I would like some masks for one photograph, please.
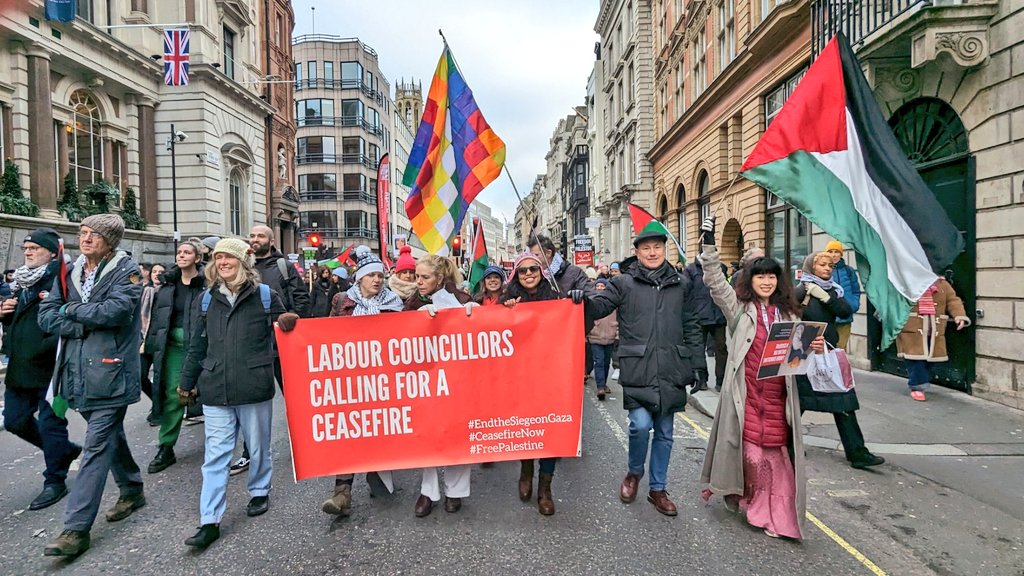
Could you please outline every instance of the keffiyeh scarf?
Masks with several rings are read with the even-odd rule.
[[[403,303],[396,294],[387,288],[383,288],[379,294],[370,298],[363,297],[357,285],[353,285],[345,294],[355,303],[355,307],[353,311],[353,316],[374,315],[379,314],[384,311],[393,311],[395,312],[403,310]]]
[[[14,274],[15,276],[13,289],[28,289],[38,282],[46,273],[49,264],[45,264],[34,268],[28,268],[25,264],[15,270]]]
[[[103,263],[96,267],[90,271],[86,271],[86,259],[84,255],[79,255],[75,263],[75,270],[81,272],[82,276],[82,288],[81,292],[82,302],[88,303],[98,272],[102,267]]]

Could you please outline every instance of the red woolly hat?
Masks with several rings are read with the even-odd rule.
[[[416,260],[411,256],[412,249],[410,246],[406,245],[401,247],[399,252],[400,254],[395,265],[395,274],[407,270],[411,271],[415,271],[416,265]]]

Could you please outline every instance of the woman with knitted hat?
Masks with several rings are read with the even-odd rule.
[[[537,256],[525,251],[517,257],[514,263],[513,274],[501,297],[501,303],[510,309],[521,303],[545,301],[558,299],[562,296],[553,288],[549,273]],[[551,486],[558,458],[540,458],[537,498],[538,511],[543,515],[553,515],[555,510]],[[531,499],[533,489],[534,459],[522,460],[518,484],[518,496],[524,503]]]
[[[803,264],[800,283],[795,290],[795,299],[802,304],[801,320],[827,323],[824,335],[826,342],[833,347],[838,347],[837,319],[851,316],[851,307],[845,297],[843,288],[833,281],[833,259],[827,251],[806,256]],[[846,457],[852,467],[861,469],[882,464],[886,460],[873,454],[866,448],[864,438],[856,417],[859,406],[856,390],[828,393],[815,391],[806,375],[797,375],[795,379],[802,411],[823,412],[833,414]]]
[[[479,283],[474,299],[475,302],[482,305],[495,305],[500,304],[500,298],[507,279],[504,271],[500,266],[490,265],[485,268],[482,279]]]
[[[416,292],[416,260],[411,256],[412,248],[406,244],[400,248],[400,255],[395,265],[394,272],[388,279],[388,287],[402,298],[404,302]]]
[[[469,295],[456,288],[456,267],[451,260],[435,255],[429,255],[420,259],[416,266],[417,291],[405,301],[404,310],[424,310],[432,317],[436,315],[438,309],[434,302],[434,296],[444,291],[451,294],[461,304],[466,306],[467,315],[471,314],[475,303],[471,302]],[[447,512],[454,513],[460,510],[462,498],[470,496],[471,467],[467,465],[445,466],[444,482],[445,488],[445,500],[444,507]],[[440,490],[437,467],[422,469],[421,493],[415,505],[414,512],[417,517],[424,517],[430,514],[434,503],[440,500]]]
[[[850,306],[852,310],[848,316],[837,318],[835,323],[838,334],[838,340],[837,347],[846,350],[849,340],[854,314],[858,311],[861,301],[861,289],[856,270],[847,264],[843,258],[844,246],[839,242],[834,240],[827,243],[825,251],[831,258],[833,263],[832,281],[842,287],[844,293],[843,297]]]
[[[203,401],[205,417],[205,450],[200,501],[200,530],[184,542],[188,546],[203,549],[220,537],[219,524],[226,510],[227,488],[230,462],[238,431],[242,432],[249,449],[250,459],[247,485],[251,498],[246,511],[248,516],[257,516],[268,511],[272,471],[270,444],[272,416],[272,399],[275,393],[273,321],[278,320],[283,331],[293,330],[297,316],[286,312],[280,296],[260,282],[251,247],[243,240],[231,238],[218,241],[212,252],[212,261],[204,270],[208,287],[201,296],[200,306],[191,308],[193,332],[182,371],[178,393],[185,402]]]
[[[384,265],[368,246],[358,246],[353,251],[352,256],[356,261],[355,283],[345,292],[337,295],[330,316],[364,316],[403,311],[403,302],[396,294],[384,286]],[[349,516],[354,474],[336,475],[333,495],[322,504],[322,510],[329,515]],[[366,480],[371,487],[371,496],[382,492],[393,493],[391,472],[369,472]]]

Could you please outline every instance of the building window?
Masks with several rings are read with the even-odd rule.
[[[315,136],[303,137],[297,139],[297,164],[318,162],[333,163],[336,161],[335,152],[335,137]]]
[[[282,33],[283,23],[281,14],[276,14],[275,19],[275,43],[278,47],[283,45],[282,38]]]
[[[307,64],[307,76],[310,86],[316,86],[317,84],[316,80],[318,79],[317,68],[317,61],[308,61]]]
[[[369,220],[368,213],[364,211],[358,211],[346,210],[344,213],[344,230],[343,235],[347,237],[364,237],[368,238],[372,237],[368,224]]]
[[[632,63],[628,66],[628,93],[629,97],[628,104],[632,105],[635,99],[635,91],[636,87],[634,67]]]
[[[242,192],[243,182],[241,173],[237,170],[232,172],[229,181],[229,229],[231,234],[237,236],[241,235],[242,231]]]
[[[765,20],[774,8],[779,4],[786,0],[779,1],[781,0],[761,0],[761,12],[760,17],[761,21]]]
[[[680,183],[677,187],[676,196],[677,203],[676,207],[677,217],[677,228],[678,232],[677,236],[677,240],[684,249],[685,250],[687,244],[686,217],[684,208],[685,198],[685,190],[684,185]]]
[[[347,99],[341,101],[341,109],[342,115],[341,122],[343,126],[357,126],[362,122],[364,105],[362,101],[357,99]]]
[[[299,63],[295,63],[294,67],[295,71],[295,82],[296,88],[301,88],[303,79],[303,66]]]
[[[318,229],[326,233],[331,233],[336,234],[338,227],[337,211],[306,211],[300,213],[300,228],[304,230]]]
[[[334,108],[334,101],[331,99],[305,99],[296,102],[296,115],[298,126],[325,125],[335,125]]]
[[[699,174],[697,180],[699,217],[701,222],[711,216],[710,195],[710,184],[708,174],[706,170],[702,170]]]
[[[359,173],[347,173],[343,175],[343,189],[345,192],[358,191],[366,191],[366,176]]]
[[[305,200],[330,199],[336,199],[337,187],[336,174],[332,173],[314,173],[299,175],[298,180],[300,199]]]
[[[735,0],[724,0],[718,6],[718,42],[719,72],[724,71],[726,67],[735,57],[736,48],[735,45]]]
[[[794,274],[797,269],[801,267],[804,259],[812,251],[810,222],[795,209],[769,193],[767,194],[766,209],[767,241],[766,251],[767,255],[779,261],[785,269],[789,270]]]
[[[223,55],[224,59],[223,66],[223,72],[230,78],[234,79],[235,61],[235,33],[227,27],[223,27]]]
[[[93,0],[77,0],[76,7],[76,15],[94,24],[94,11]]]
[[[667,88],[663,85],[660,90],[660,120],[661,134],[664,135],[668,130],[669,125],[668,122],[668,117]]]
[[[345,163],[358,163],[365,162],[365,141],[360,137],[342,137],[342,161]]]
[[[696,40],[694,40],[692,53],[694,98],[695,100],[702,94],[706,87],[707,76],[706,57],[706,31],[702,28],[697,34]]]
[[[624,115],[624,109],[626,104],[624,96],[624,89],[622,81],[620,80],[617,85],[618,96],[618,100],[617,117],[621,119]]]
[[[358,88],[363,76],[363,66],[358,62],[341,62],[342,88]]]
[[[324,85],[327,87],[332,87],[334,79],[334,63],[330,61],[324,61],[323,64],[323,75]]]
[[[369,159],[372,165],[376,166],[379,161],[380,157],[380,147],[374,144],[369,144]]]
[[[80,90],[72,94],[69,104],[73,111],[71,123],[67,127],[69,172],[74,175],[76,184],[80,189],[103,179],[103,148],[99,133],[100,123],[98,107],[88,93]]]
[[[765,126],[766,128],[779,113],[793,91],[808,69],[805,67],[799,71],[766,95],[764,103],[765,109]]]
[[[675,103],[675,116],[676,120],[682,117],[685,110],[685,89],[684,80],[685,76],[684,69],[684,65],[682,61],[680,61],[677,66],[675,73],[676,80]]]
[[[148,13],[148,6],[147,0],[131,0],[131,11],[136,12]]]

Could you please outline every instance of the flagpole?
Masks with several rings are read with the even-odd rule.
[[[738,173],[730,183],[723,196],[719,201],[712,215],[712,216],[716,216],[727,198],[730,191],[735,184],[742,176]]]

